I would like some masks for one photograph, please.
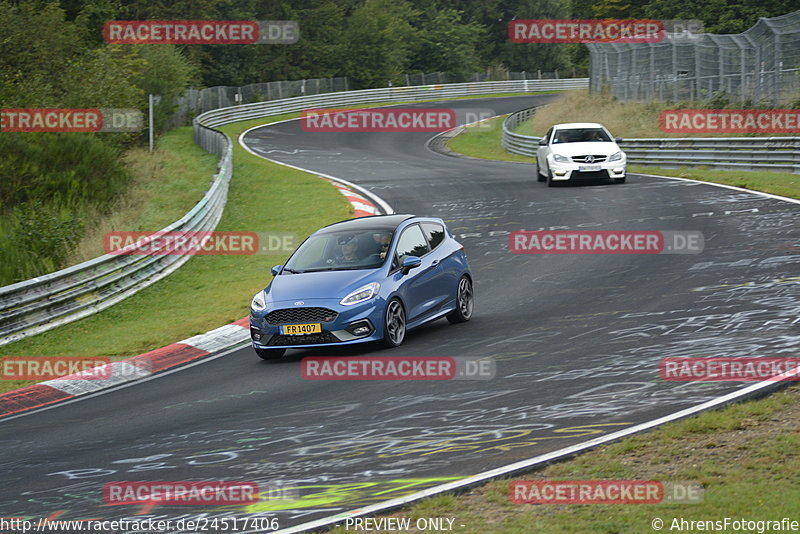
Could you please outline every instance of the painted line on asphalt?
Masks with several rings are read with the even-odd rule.
[[[574,456],[600,446],[652,429],[661,425],[694,415],[698,413],[761,394],[771,386],[775,388],[784,387],[790,383],[788,379],[800,374],[800,367],[779,376],[788,378],[783,381],[769,380],[749,386],[744,389],[645,423],[641,423],[620,431],[541,455],[467,477],[460,480],[435,486],[409,495],[309,522],[275,532],[275,534],[292,534],[334,527],[346,519],[373,515],[397,509],[419,500],[448,492],[461,491],[497,478],[523,472]],[[251,530],[241,534],[254,534],[261,531]]]

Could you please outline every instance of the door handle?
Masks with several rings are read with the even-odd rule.
[[[431,264],[434,266],[438,264],[440,260],[436,259],[437,260],[433,260]]]

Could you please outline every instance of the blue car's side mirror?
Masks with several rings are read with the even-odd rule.
[[[281,270],[283,266],[281,265],[276,265],[271,268],[271,274],[276,277]]]
[[[421,266],[421,259],[416,256],[408,256],[403,259],[402,265],[403,274],[407,274],[411,269]]]

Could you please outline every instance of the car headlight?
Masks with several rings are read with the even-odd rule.
[[[357,289],[349,294],[340,301],[340,304],[346,306],[353,305],[367,301],[373,298],[377,295],[381,285],[377,282],[373,282]]]
[[[608,161],[610,162],[617,161],[621,160],[623,158],[624,154],[622,151],[618,151],[609,157]]]
[[[263,290],[254,296],[251,302],[251,310],[258,312],[262,311],[266,309],[266,301]]]
[[[562,155],[557,154],[553,154],[553,158],[555,162],[562,163],[569,163],[571,162],[570,158]]]

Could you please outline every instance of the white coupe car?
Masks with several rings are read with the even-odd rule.
[[[605,127],[597,123],[567,123],[553,126],[539,142],[537,153],[537,177],[539,181],[546,181],[550,187],[556,183],[589,179],[611,179],[618,183],[624,183],[626,175],[626,155],[616,143],[622,139],[614,139]]]

